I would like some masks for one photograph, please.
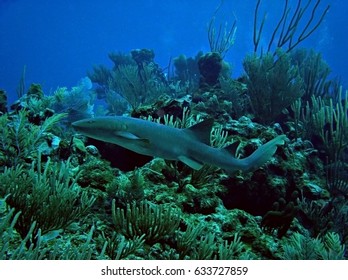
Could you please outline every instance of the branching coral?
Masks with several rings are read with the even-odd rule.
[[[4,260],[9,259],[13,260],[24,259],[28,260],[31,259],[42,259],[47,250],[40,250],[40,247],[31,242],[34,229],[35,229],[36,223],[37,222],[33,222],[28,231],[28,232],[19,243],[20,244],[15,244],[17,240],[16,239],[15,226],[22,212],[18,212],[14,214],[16,209],[12,208],[4,216],[0,218],[0,260]],[[28,246],[26,245],[31,244]]]
[[[88,74],[92,81],[98,83],[99,87],[97,89],[98,97],[105,98],[108,105],[109,113],[114,114],[124,113],[116,106],[121,105],[123,110],[127,110],[123,98],[127,101],[133,111],[139,108],[140,105],[146,105],[156,100],[161,95],[171,91],[162,72],[158,65],[153,61],[154,57],[154,51],[145,49],[137,49],[131,51],[131,56],[122,54],[111,53],[109,57],[115,64],[112,70],[108,70],[105,66],[94,67],[93,72]]]
[[[302,121],[303,131],[302,137],[309,139],[319,137],[320,141],[322,145],[316,148],[323,150],[325,155],[323,159],[327,165],[327,183],[331,191],[337,191],[347,195],[348,183],[347,175],[345,171],[346,165],[346,160],[348,148],[348,91],[344,92],[340,87],[336,101],[331,97],[326,99],[319,96],[311,95],[311,101],[303,104],[300,98],[293,104],[292,108],[295,113],[295,123],[297,131]]]
[[[302,0],[298,0],[296,7],[292,12],[291,6],[289,4],[289,0],[285,0],[283,10],[279,20],[274,28],[266,50],[267,53],[271,52],[272,48],[279,48],[286,47],[286,52],[289,52],[302,42],[312,35],[313,32],[316,31],[323,21],[330,8],[329,4],[318,17],[318,10],[321,0],[317,0],[315,4],[311,7],[311,1],[310,0],[302,7]],[[257,52],[260,44],[261,37],[266,20],[267,14],[263,17],[259,27],[257,27],[258,23],[259,9],[262,0],[258,0],[255,7],[254,18],[254,31],[253,36],[254,52]],[[305,16],[308,11],[308,17]],[[310,13],[307,9],[311,9]],[[306,21],[303,19],[309,19]]]
[[[54,93],[52,97],[50,97],[51,101],[51,105],[54,110],[58,113],[65,112],[67,113],[68,122],[71,123],[75,121],[80,119],[92,117],[94,114],[93,110],[94,108],[94,93],[90,90],[91,86],[91,81],[87,78],[82,79],[78,86],[76,86],[69,90],[67,88],[63,87],[58,88]]]
[[[56,260],[60,259],[65,260],[84,260],[91,259],[93,253],[95,253],[95,249],[92,245],[92,238],[94,230],[94,225],[88,234],[84,243],[79,246],[71,244],[63,244],[64,240],[57,239],[49,243],[47,241],[47,236],[42,235],[39,229],[35,235],[36,222],[32,223],[26,236],[21,239],[17,235],[15,227],[22,212],[15,213],[15,209],[13,208],[3,215],[5,216],[0,215],[0,260],[40,260],[45,259]],[[102,251],[100,255],[104,253]]]
[[[208,39],[210,47],[211,52],[215,52],[219,53],[223,58],[234,44],[236,35],[237,28],[236,24],[237,24],[236,18],[230,27],[227,22],[224,25],[220,23],[218,28],[215,27],[216,16],[220,9],[223,3],[221,0],[219,5],[216,9],[213,16],[210,20],[208,26]]]
[[[331,232],[320,238],[313,238],[307,237],[299,233],[295,233],[285,241],[282,245],[281,258],[288,260],[313,260],[317,259],[334,260],[340,260],[344,259],[345,250],[345,246],[341,244],[338,234]]]
[[[139,66],[133,65],[123,65],[118,67],[112,74],[112,78],[109,82],[109,88],[121,94],[128,102],[134,111],[141,105],[148,104],[152,102],[158,98],[162,94],[169,90],[168,89],[163,82],[159,80],[155,72],[155,68],[150,64],[144,64],[139,70]]]
[[[126,237],[130,239],[134,238],[136,236],[141,236],[145,233],[145,242],[149,244],[153,244],[172,234],[178,227],[180,219],[178,212],[163,205],[151,205],[145,201],[140,202],[138,206],[134,203],[128,204],[126,210],[117,208],[113,199],[112,208],[112,218],[117,231],[121,233]]]
[[[304,84],[299,74],[297,66],[291,64],[290,56],[279,50],[277,51],[278,59],[275,59],[272,54],[266,54],[260,57],[254,54],[253,55],[249,55],[244,59],[243,64],[246,75],[245,76],[252,107],[255,114],[260,120],[263,123],[267,124],[275,120],[275,119],[282,111],[293,103],[297,99],[302,96],[304,89]]]
[[[128,255],[132,254],[142,247],[144,243],[144,238],[145,234],[139,237],[137,236],[132,239],[127,241],[124,236],[121,236],[115,232],[114,233],[111,238],[105,238],[107,246],[106,249],[106,254],[113,260],[118,260],[126,258]]]
[[[48,160],[43,170],[41,168],[41,163],[39,159],[37,165],[33,164],[30,170],[26,170],[22,165],[17,165],[16,167],[8,168],[0,175],[0,180],[2,183],[0,187],[0,195],[6,195],[10,194],[7,200],[8,204],[22,212],[18,219],[15,228],[23,237],[28,233],[33,222],[36,221],[35,234],[40,227],[42,234],[51,230],[60,229],[65,227],[72,223],[75,219],[83,216],[87,213],[95,201],[95,197],[89,197],[86,192],[82,192],[76,184],[77,176],[73,179],[70,174],[70,164],[68,160],[66,163],[52,163]]]
[[[66,116],[65,114],[55,114],[47,119],[39,126],[29,123],[26,111],[22,110],[16,115],[11,116],[7,114],[0,116],[0,124],[1,128],[0,137],[0,160],[4,166],[16,166],[31,158],[34,154],[38,152],[40,146],[44,141],[46,133],[52,129],[60,120]]]
[[[196,226],[189,225],[186,230],[183,234],[177,236],[177,249],[179,253],[179,258],[184,260],[187,256],[191,259],[205,260],[212,259],[225,260],[238,259],[242,256],[242,252],[245,251],[245,244],[241,241],[241,237],[235,232],[233,239],[230,243],[226,240],[218,245],[217,243],[215,234],[211,233],[206,234],[202,234],[204,230],[203,226],[200,225]],[[244,252],[243,256],[247,258],[247,254],[248,253]]]
[[[293,64],[298,66],[300,75],[303,79],[304,83],[304,95],[300,98],[304,101],[310,101],[313,96],[320,97],[326,97],[334,95],[336,91],[338,92],[337,86],[338,82],[335,80],[328,79],[331,72],[331,69],[323,58],[321,53],[316,53],[313,49],[309,50],[303,48],[293,50],[290,54],[291,59]]]

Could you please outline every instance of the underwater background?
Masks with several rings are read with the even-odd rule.
[[[84,1],[2,0],[0,8],[0,259],[346,259],[348,240],[348,123],[347,21],[348,4],[342,0],[316,0],[156,1]],[[263,151],[264,144],[283,134],[285,139],[267,159],[267,163],[246,172],[229,173],[215,166],[205,165],[197,171],[182,162],[144,156],[104,141],[100,141],[76,132],[71,125],[79,119],[124,115],[181,129],[188,133],[195,131],[198,141],[204,129],[196,124],[214,118],[209,139],[210,145],[238,159]]]
[[[201,1],[197,0],[187,1],[102,1],[48,1],[38,0],[34,2],[26,0],[14,1],[5,1],[0,2],[0,32],[1,46],[0,59],[1,63],[0,74],[2,85],[9,93],[15,91],[24,65],[27,67],[26,79],[28,84],[35,82],[40,83],[46,92],[54,91],[58,86],[74,86],[92,65],[101,64],[112,66],[106,54],[112,51],[128,52],[132,49],[141,48],[153,49],[156,54],[156,62],[165,68],[171,58],[183,54],[189,57],[196,55],[198,51],[209,52],[209,45],[207,39],[207,25],[220,1]],[[346,15],[348,11],[347,5],[344,0],[322,1],[321,7],[330,4],[331,8],[318,30],[300,45],[303,47],[315,47],[316,51],[321,52],[333,71],[332,75],[341,77],[343,83],[346,87],[348,82],[346,46],[347,42],[345,31],[347,27]],[[219,23],[232,22],[236,18],[238,22],[238,29],[234,46],[225,58],[233,67],[233,76],[236,77],[243,72],[241,63],[244,56],[253,50],[252,40],[254,1],[231,1],[225,0],[219,16]],[[269,22],[278,16],[283,7],[283,1],[266,1],[262,6],[261,16],[267,10]],[[265,26],[265,33],[269,34],[273,26]],[[8,96],[12,101],[16,96]]]

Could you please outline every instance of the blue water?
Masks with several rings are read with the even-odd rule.
[[[16,90],[24,65],[26,65],[26,86],[33,82],[42,84],[46,94],[60,86],[73,87],[96,63],[111,66],[107,54],[112,51],[120,51],[126,53],[135,48],[145,48],[154,49],[156,56],[155,61],[165,68],[171,58],[183,54],[193,56],[199,51],[209,52],[207,36],[207,24],[220,0],[148,0],[140,1],[102,0],[98,1],[86,0],[62,0],[58,1],[48,0],[1,0],[0,5],[0,88],[5,89],[9,96],[10,102],[16,99]],[[300,46],[313,47],[320,52],[331,67],[334,76],[340,76],[344,85],[348,85],[348,57],[347,52],[348,40],[346,36],[348,24],[348,3],[342,0],[322,0],[318,10],[322,10],[330,2],[331,8],[324,21],[317,31]],[[237,20],[238,31],[235,44],[225,59],[233,65],[233,76],[238,77],[242,72],[241,62],[246,54],[253,50],[252,40],[253,16],[256,0],[225,0],[217,20],[232,22],[235,16]],[[262,0],[262,12],[267,11],[269,15],[267,20],[270,25],[281,10],[283,1]],[[263,42],[269,36],[270,28],[266,27]]]

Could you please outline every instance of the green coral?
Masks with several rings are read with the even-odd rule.
[[[174,74],[174,80],[179,81],[185,85],[190,89],[195,89],[198,87],[199,79],[200,75],[198,67],[198,62],[199,58],[204,54],[202,52],[198,52],[195,57],[187,57],[183,54],[179,55],[179,56],[174,58],[173,61],[173,65],[175,69]]]
[[[114,62],[114,68],[110,70],[103,66],[94,67],[93,72],[88,74],[92,81],[98,83],[99,87],[97,91],[98,98],[105,98],[108,108],[110,114],[120,114],[127,110],[129,105],[133,111],[137,110],[141,105],[148,105],[156,101],[161,94],[169,93],[170,89],[162,72],[158,65],[153,61],[154,57],[154,51],[145,49],[136,49],[131,51],[131,56],[118,53],[113,53],[109,54],[109,58]]]
[[[130,240],[126,240],[124,236],[121,236],[115,232],[114,232],[111,238],[105,238],[106,242],[106,249],[105,251],[108,256],[113,260],[118,260],[127,258],[130,255],[134,253],[142,247],[144,243],[144,238],[145,234],[139,237],[137,236]]]
[[[27,234],[21,240],[15,230],[15,226],[22,212],[15,213],[15,209],[13,208],[3,215],[5,216],[0,216],[0,260],[8,260],[6,259],[16,260],[23,259],[27,260],[36,259],[42,259],[46,251],[42,251],[39,246],[37,246],[32,242],[32,238],[33,232],[36,226],[36,221],[31,225]]]
[[[144,190],[147,184],[141,170],[136,168],[135,170],[126,174],[121,173],[114,178],[112,182],[106,185],[106,190],[110,198],[115,198],[117,205],[125,207],[128,203],[139,202],[144,199]]]
[[[299,233],[295,233],[291,236],[282,244],[281,249],[281,258],[287,260],[315,260],[319,259],[332,260],[343,260],[345,252],[345,246],[341,244],[338,234],[331,232],[329,232],[321,238],[311,238],[303,235]]]
[[[15,166],[23,163],[34,157],[39,150],[40,146],[45,140],[47,132],[51,131],[54,126],[66,116],[65,114],[54,114],[53,116],[46,118],[44,122],[40,125],[35,125],[29,122],[27,118],[27,112],[23,110],[20,110],[17,115],[13,115],[5,114],[0,117],[0,124],[1,128],[0,135],[0,162],[5,166]]]
[[[308,139],[320,139],[320,141],[313,142],[316,148],[322,152],[322,159],[326,166],[326,175],[327,185],[331,194],[336,195],[340,193],[345,195],[348,194],[348,177],[345,171],[346,167],[348,146],[348,90],[344,93],[342,87],[339,90],[336,97],[325,98],[320,96],[311,95],[311,101],[305,103],[300,99],[295,102],[292,107],[294,113],[296,134]]]
[[[8,168],[0,175],[0,180],[2,183],[0,187],[0,195],[5,196],[10,194],[6,202],[12,207],[21,211],[21,213],[16,224],[16,229],[23,237],[27,235],[33,222],[36,221],[35,234],[40,229],[43,234],[49,231],[64,228],[71,224],[75,219],[80,218],[87,213],[95,201],[95,197],[89,197],[86,192],[82,192],[76,183],[77,177],[73,178],[70,174],[70,162],[51,163],[49,158],[42,171],[40,160],[28,170],[21,165],[17,165],[16,167]]]
[[[308,50],[303,48],[294,50],[290,53],[291,59],[293,64],[298,66],[300,74],[304,81],[304,93],[301,99],[304,101],[310,101],[313,96],[320,97],[327,97],[331,95],[331,90],[337,85],[337,81],[328,79],[331,72],[330,68],[326,62],[322,57],[322,54],[316,52],[312,49]]]
[[[36,227],[36,222],[33,222],[26,236],[21,239],[19,235],[16,231],[15,227],[18,222],[21,212],[15,213],[15,209],[13,208],[0,215],[0,260],[40,260],[44,259],[57,260],[84,260],[91,259],[93,253],[96,253],[95,248],[92,244],[92,238],[95,227],[93,226],[86,237],[84,242],[78,246],[70,243],[64,245],[64,241],[60,239],[56,239],[49,243],[47,240],[46,236],[42,235],[40,229],[35,236],[34,232]],[[99,254],[102,255],[103,251]]]
[[[164,83],[159,79],[156,73],[156,68],[151,64],[144,64],[139,70],[139,66],[133,65],[123,65],[118,67],[112,74],[112,78],[109,82],[110,89],[120,93],[122,97],[126,99],[132,108],[134,110],[138,109],[140,105],[149,104],[157,100],[159,96],[165,93],[168,89]]]
[[[96,158],[92,158],[92,159],[88,161],[81,166],[81,171],[77,180],[78,184],[82,187],[89,187],[102,190],[105,190],[106,186],[114,179],[114,173],[108,162]]]
[[[255,115],[262,123],[268,124],[274,121],[275,119],[282,111],[289,106],[304,93],[304,83],[301,77],[297,66],[291,64],[290,56],[278,49],[276,58],[270,53],[260,56],[253,54],[247,56],[243,62],[243,66],[246,73],[245,77],[252,108]]]
[[[272,232],[277,231],[277,234],[278,238],[282,238],[286,233],[290,227],[292,222],[296,215],[298,211],[297,207],[295,206],[293,202],[289,202],[286,206],[284,210],[272,210],[267,212],[263,217],[261,223],[261,227],[272,233]]]
[[[196,226],[188,225],[188,226],[185,232],[177,235],[176,239],[177,243],[177,250],[179,253],[179,259],[183,259],[188,258],[194,260],[207,260],[212,259],[225,260],[240,259],[249,258],[248,255],[245,244],[241,240],[241,238],[238,233],[234,233],[232,241],[225,240],[221,242],[217,242],[217,238],[214,233],[208,232],[210,233],[203,234],[205,228],[201,225]]]
[[[140,202],[138,206],[136,203],[128,204],[126,209],[116,208],[115,204],[115,200],[112,201],[112,217],[116,230],[123,234],[127,238],[131,239],[137,236],[145,235],[145,242],[148,244],[153,244],[169,236],[174,233],[178,226],[180,221],[180,217],[177,211],[163,205],[150,204],[145,201]]]
[[[5,90],[1,89],[0,90],[0,115],[1,115],[7,112],[7,94]]]

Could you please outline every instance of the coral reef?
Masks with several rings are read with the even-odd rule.
[[[198,65],[201,76],[200,83],[200,88],[205,87],[205,85],[209,87],[216,86],[218,83],[218,79],[220,75],[222,68],[222,57],[216,52],[211,52],[213,53],[208,53],[200,57],[198,61]]]
[[[93,67],[93,72],[88,72],[88,77],[94,82],[98,84],[98,88],[96,90],[98,98],[104,99],[108,105],[109,114],[117,115],[121,114],[130,107],[133,113],[138,110],[141,105],[147,105],[155,101],[161,95],[171,91],[160,66],[154,62],[155,53],[151,50],[145,49],[136,49],[131,51],[131,55],[117,53],[110,53],[109,57],[114,63],[114,67],[110,70],[102,65]],[[120,106],[124,111],[119,111]]]
[[[304,83],[299,74],[298,66],[291,64],[290,56],[278,50],[276,60],[272,54],[268,54],[258,57],[256,54],[248,55],[243,62],[243,66],[246,74],[245,79],[252,108],[256,117],[259,118],[259,121],[267,124],[274,121],[281,113],[285,108],[289,107],[292,103],[303,95],[304,91]]]
[[[1,89],[0,90],[0,114],[3,114],[7,112],[7,95],[5,91]]]
[[[192,58],[181,55],[173,59],[173,69],[168,69],[167,75],[155,61],[155,51],[147,49],[135,49],[126,54],[113,52],[108,55],[114,66],[110,69],[102,65],[96,66],[77,86],[70,89],[59,87],[52,96],[45,94],[39,84],[33,84],[24,91],[24,73],[19,85],[18,99],[8,110],[5,91],[0,92],[0,259],[131,259],[135,260],[260,259],[347,259],[348,231],[348,176],[347,172],[348,138],[348,93],[333,80],[329,79],[329,68],[319,53],[295,48],[313,32],[326,16],[329,6],[317,17],[315,8],[304,34],[296,24],[303,19],[299,8],[290,13],[287,0],[279,26],[283,25],[283,33],[277,26],[271,35],[267,52],[259,52],[265,17],[258,28],[258,14],[261,1],[256,2],[254,24],[254,53],[246,55],[243,62],[245,74],[233,79],[224,55],[232,46],[234,41],[235,23],[226,35],[216,33],[215,18],[210,21],[209,41],[213,51],[205,54],[200,52]],[[205,135],[204,142],[239,159],[246,158],[268,141],[280,135],[284,141],[269,161],[255,170],[228,174],[217,167],[206,165],[196,171],[179,161],[167,160],[140,155],[115,145],[91,139],[77,134],[71,126],[71,122],[95,115],[128,115],[181,129],[187,133],[193,133],[188,128],[205,120],[215,120],[210,136]],[[139,141],[145,148],[150,139],[141,139],[123,127],[122,135],[116,131],[114,137],[119,137],[126,141]],[[97,98],[105,100],[105,106],[99,110],[94,107]],[[195,138],[203,138],[198,132]]]

